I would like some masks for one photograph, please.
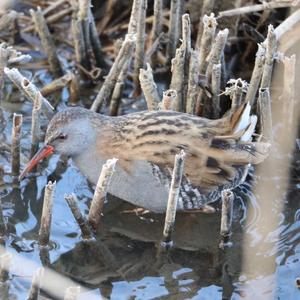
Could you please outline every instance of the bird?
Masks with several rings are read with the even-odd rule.
[[[270,147],[269,142],[252,142],[252,136],[256,128],[257,117],[250,114],[251,108],[250,103],[244,103],[233,113],[216,120],[206,118],[169,110],[145,111],[114,117],[103,115],[81,107],[70,107],[56,113],[48,125],[45,137],[45,144],[30,161],[19,177],[20,181],[30,172],[37,163],[55,152],[71,157],[74,163],[92,184],[96,184],[103,164],[109,159],[114,158],[118,159],[117,165],[108,188],[108,193],[142,208],[158,213],[162,213],[166,211],[175,155],[183,149],[186,153],[185,162],[177,208],[178,211],[200,211],[206,205],[219,199],[222,189],[232,189],[242,183],[249,164],[257,164],[263,161],[268,155]]]

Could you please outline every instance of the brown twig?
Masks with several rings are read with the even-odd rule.
[[[68,204],[72,212],[74,217],[80,228],[82,234],[82,238],[85,240],[89,240],[93,238],[93,235],[90,228],[88,223],[86,219],[82,214],[78,206],[77,201],[78,203],[77,197],[73,194],[69,194],[71,195],[65,195],[64,197]]]
[[[12,164],[11,169],[12,176],[18,176],[20,172],[20,147],[21,133],[23,118],[21,114],[18,114],[14,113],[13,118],[12,136],[11,149],[12,161],[11,159]]]

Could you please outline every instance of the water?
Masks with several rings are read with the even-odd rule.
[[[168,254],[157,252],[162,232],[164,216],[150,213],[144,213],[129,204],[117,199],[110,198],[106,205],[98,236],[102,242],[101,247],[82,241],[79,229],[64,199],[64,194],[75,193],[79,199],[81,212],[87,213],[93,192],[87,181],[71,161],[54,155],[48,162],[44,162],[35,174],[18,184],[8,175],[3,175],[0,184],[0,193],[4,215],[8,224],[8,237],[5,242],[5,249],[13,254],[7,284],[1,286],[2,299],[25,299],[30,287],[32,277],[36,270],[50,259],[49,268],[73,281],[65,282],[59,279],[60,288],[51,288],[62,295],[68,286],[80,285],[82,289],[79,299],[90,299],[94,296],[98,299],[101,295],[106,298],[117,299],[199,299],[265,299],[296,299],[300,297],[300,292],[296,286],[296,278],[300,276],[300,222],[299,183],[300,153],[297,147],[294,156],[289,187],[283,198],[280,192],[281,177],[275,173],[273,177],[254,177],[253,183],[254,187],[263,181],[270,185],[277,195],[267,204],[266,199],[252,193],[249,181],[237,190],[234,208],[233,232],[231,237],[232,247],[219,249],[220,205],[216,204],[217,213],[213,214],[177,214],[173,248]],[[53,212],[49,257],[41,252],[37,244],[37,239],[45,185],[48,180],[55,180],[57,184]],[[16,108],[24,113],[24,120],[22,145],[24,155],[22,163],[26,162],[30,145],[29,135],[30,121],[30,105],[27,104]],[[1,157],[1,165],[7,174],[10,170],[10,156],[2,152]],[[8,119],[8,125],[5,131],[6,138],[10,140],[11,122],[11,107],[4,105]],[[44,292],[46,299],[59,299],[52,296]]]

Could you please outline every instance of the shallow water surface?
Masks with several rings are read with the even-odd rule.
[[[214,205],[218,211],[214,214],[177,214],[173,249],[168,253],[158,250],[165,216],[139,211],[131,205],[110,197],[106,205],[98,237],[102,242],[98,245],[84,242],[81,238],[79,229],[64,199],[64,194],[75,193],[78,198],[82,212],[87,213],[93,192],[87,181],[71,161],[54,155],[48,162],[43,163],[36,173],[20,183],[14,182],[10,175],[4,175],[1,181],[0,189],[3,211],[8,224],[9,235],[5,242],[6,249],[13,254],[9,274],[8,284],[1,286],[3,299],[25,299],[30,287],[32,277],[38,267],[47,265],[57,273],[62,274],[74,281],[65,283],[60,282],[59,295],[63,294],[68,285],[79,285],[83,288],[79,299],[91,299],[100,295],[105,298],[118,299],[251,299],[255,297],[259,299],[296,299],[300,297],[295,281],[300,275],[300,228],[299,177],[300,157],[299,149],[296,149],[292,164],[290,186],[283,198],[281,193],[270,202],[253,194],[258,184],[263,182],[279,192],[281,182],[279,176],[267,177],[255,176],[235,191],[234,217],[233,230],[231,238],[232,246],[224,249],[219,249],[220,208],[219,204]],[[51,248],[49,253],[40,250],[37,244],[37,239],[43,201],[44,187],[49,179],[57,182],[53,212],[51,234]],[[29,147],[29,123],[25,113],[22,146],[26,157]],[[10,170],[9,155],[3,155],[0,159],[6,173]],[[44,291],[42,295],[48,299],[60,299]],[[11,119],[8,123],[5,133],[9,140]],[[7,111],[6,116],[12,118]]]

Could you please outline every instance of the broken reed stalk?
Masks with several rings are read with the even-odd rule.
[[[44,268],[42,267],[38,269],[33,276],[33,278],[31,284],[30,290],[28,295],[27,300],[38,300],[40,291],[41,283],[41,281],[44,275]]]
[[[68,204],[71,210],[74,217],[80,228],[82,234],[82,238],[85,240],[89,240],[93,238],[93,235],[90,228],[88,223],[86,219],[82,214],[78,206],[78,201],[76,196],[74,195],[76,194],[72,194],[68,195],[65,195],[64,197]]]
[[[7,67],[9,55],[7,49],[5,49],[1,44],[0,46],[0,100],[1,102],[4,98],[4,96],[3,91],[5,82],[4,75],[4,68]]]
[[[36,86],[22,75],[19,71],[19,70],[15,68],[10,69],[5,67],[4,71],[5,73],[13,83],[17,86],[19,90],[25,94],[26,98],[30,100],[33,104],[34,103],[37,96],[40,92]],[[53,107],[41,94],[42,105],[42,109],[45,114],[49,119],[52,117],[54,108]]]
[[[181,11],[181,1],[183,0],[171,0],[170,9],[170,16],[168,34],[168,41],[166,53],[167,61],[168,65],[169,64],[174,56],[175,56],[177,44],[179,40],[180,35],[180,31],[179,31],[181,27],[180,25],[181,17],[180,13]]]
[[[284,68],[283,89],[283,93],[281,99],[283,102],[283,119],[285,124],[286,124],[285,128],[290,131],[297,129],[297,125],[293,123],[297,120],[296,115],[297,117],[297,111],[295,111],[295,106],[296,102],[295,98],[296,78],[296,55],[292,55],[289,57],[284,57],[283,62]]]
[[[130,59],[131,55],[135,42],[135,37],[132,35],[127,35],[118,54],[114,63],[109,72],[96,98],[91,107],[91,111],[98,111],[101,107],[103,103],[107,103],[112,93],[113,89],[120,74],[123,68],[125,63]]]
[[[256,96],[258,90],[262,75],[265,61],[265,46],[262,44],[258,44],[258,49],[256,53],[255,63],[254,66],[249,85],[245,99],[245,102],[249,103],[252,107],[255,102]]]
[[[12,160],[11,161],[11,170],[12,176],[19,176],[20,172],[20,149],[21,131],[22,127],[23,117],[21,114],[18,114],[14,113],[13,118],[12,136],[11,149]]]
[[[56,182],[53,182],[49,181],[45,188],[43,206],[40,226],[39,233],[38,241],[40,246],[45,247],[49,244],[49,240],[51,227],[52,211],[54,195],[55,194]]]
[[[0,238],[1,240],[5,236],[7,232],[7,228],[5,220],[3,213],[2,204],[1,197],[0,199]]]
[[[213,64],[217,64],[222,62],[222,58],[224,54],[224,50],[227,40],[229,31],[226,27],[224,30],[219,31],[217,35],[214,43],[213,43],[211,51],[209,55],[209,61],[208,66],[206,72],[206,77],[210,79],[212,71]]]
[[[185,112],[186,110],[187,94],[188,90],[189,72],[189,65],[191,53],[191,30],[190,19],[189,14],[184,14],[182,17],[182,44],[183,42],[185,48],[185,52],[184,75],[183,89],[182,106],[182,112]]]
[[[212,96],[212,118],[217,119],[220,117],[220,103],[221,83],[221,72],[222,68],[220,63],[218,64],[214,64],[212,70],[211,86]]]
[[[9,268],[11,263],[12,255],[11,253],[7,252],[6,253],[1,255],[0,258],[0,283],[3,283],[7,281],[9,277]]]
[[[2,15],[0,19],[0,32],[7,30],[7,29],[12,27],[10,26],[14,23],[18,16],[18,12],[12,10]]]
[[[51,34],[50,33],[49,29],[40,7],[39,6],[35,12],[32,8],[30,11],[31,14],[35,25],[35,28],[41,40],[42,45],[48,59],[49,65],[50,65],[50,69],[53,75],[53,76],[58,77],[62,76],[63,74],[62,68],[56,52],[55,45]]]
[[[272,143],[273,139],[272,132],[272,116],[271,111],[272,113],[271,106],[271,99],[268,87],[263,89],[261,88],[259,89],[258,104],[258,109],[259,113],[258,113],[260,125],[260,129],[263,137],[270,143]],[[290,118],[293,115],[289,115]]]
[[[118,114],[119,105],[121,100],[123,91],[125,84],[125,78],[126,80],[129,64],[130,61],[129,61],[125,63],[121,72],[119,76],[118,77],[117,81],[112,94],[109,111],[109,115],[112,116],[117,116]]]
[[[296,6],[298,3],[298,1],[276,1],[264,2],[261,4],[259,4],[247,6],[237,8],[223,11],[219,12],[218,18],[226,17],[230,17],[234,16],[247,14],[261,11],[270,10],[281,8],[290,7]]]
[[[91,8],[89,7],[89,22],[90,30],[89,28],[90,34],[90,38],[92,50],[95,58],[96,64],[97,67],[101,68],[105,68],[107,65],[103,57],[102,48],[100,39],[92,12]]]
[[[80,79],[78,74],[75,74],[71,73],[72,77],[72,78],[69,85],[69,94],[70,94],[69,98],[69,102],[71,105],[75,105],[77,104],[79,100],[80,86]]]
[[[220,234],[222,239],[220,245],[221,249],[222,248],[227,245],[228,245],[229,238],[231,234],[232,221],[233,207],[234,195],[232,191],[228,190],[223,190],[221,194],[222,201],[221,222]]]
[[[167,207],[164,226],[162,244],[165,247],[171,247],[171,235],[174,228],[175,219],[178,200],[184,166],[185,157],[185,153],[182,149],[181,152],[175,156],[174,168],[173,171],[169,194]]]
[[[177,94],[176,90],[171,89],[167,89],[169,90],[163,92],[163,98],[161,102],[158,104],[159,110],[174,110],[176,98],[177,98]]]
[[[40,115],[42,102],[39,94],[38,93],[33,106],[32,113],[31,132],[31,149],[30,158],[32,158],[38,150],[40,138]]]
[[[276,35],[274,31],[274,27],[271,25],[269,25],[268,30],[267,38],[265,42],[266,46],[266,54],[264,66],[262,75],[260,88],[269,88],[271,80],[273,67],[274,59],[276,53],[277,47],[277,40]]]
[[[113,158],[108,160],[107,161],[103,166],[98,180],[90,208],[88,218],[89,223],[94,230],[96,230],[98,226],[100,221],[105,199],[106,199],[108,188],[113,174],[115,170],[115,166],[117,162],[117,158]]]
[[[147,70],[141,69],[140,70],[139,78],[142,90],[144,94],[148,109],[149,110],[157,110],[160,99],[158,92],[157,87],[154,80],[153,75],[152,69],[149,63],[147,63]]]
[[[226,43],[228,35],[229,30],[226,28],[223,30],[219,31],[215,40],[213,43],[211,51],[209,55],[209,61],[205,74],[205,78],[206,82],[205,85],[209,83],[211,79],[212,73],[213,65],[222,63],[221,64],[222,71],[224,70],[223,66],[224,62],[223,57],[224,59],[224,50]],[[209,99],[204,95],[203,90],[201,90],[198,97],[198,102],[202,101],[203,105],[203,111],[202,113],[204,117],[206,117],[210,118],[212,115],[212,104],[211,99]],[[197,104],[199,107],[201,106]]]
[[[205,31],[205,27],[206,25],[204,21],[204,20],[208,15],[212,16],[215,15],[211,12],[213,12],[214,4],[215,1],[213,0],[204,0],[202,6],[202,8],[199,22],[197,36],[196,41],[196,45],[199,46],[200,46],[201,40],[203,37],[203,32]],[[198,48],[200,47],[195,47]]]
[[[0,239],[4,237],[5,237],[6,233],[7,233],[6,228],[7,230],[6,225],[6,224],[3,213],[2,204],[1,197],[0,200]]]
[[[67,74],[61,77],[54,80],[50,83],[44,86],[41,90],[41,94],[45,97],[52,94],[57,91],[61,90],[70,84],[71,80],[72,80],[74,75],[71,73],[67,73]]]
[[[88,61],[88,56],[86,53],[86,48],[85,44],[84,35],[81,22],[78,18],[78,14],[79,8],[77,0],[71,0],[71,3],[73,11],[72,13],[71,28],[73,39],[74,48],[75,52],[76,62],[83,67],[88,70],[90,69],[89,60]],[[80,74],[84,79],[84,73],[80,70]]]
[[[205,74],[205,73],[207,66],[207,61],[206,61],[211,50],[212,45],[215,35],[217,24],[216,18],[215,18],[213,13],[209,16],[205,15],[203,18],[203,32],[201,36],[197,40],[196,47],[199,51],[199,74]]]
[[[244,85],[243,81],[239,78],[235,80],[234,79],[234,84],[232,93],[231,94],[231,102],[232,100],[231,107],[231,113],[233,114],[240,106],[242,102],[242,98]]]
[[[190,114],[195,114],[195,108],[198,95],[199,74],[199,62],[198,58],[199,54],[197,50],[192,50],[191,52],[189,64],[188,88],[187,92],[186,102],[186,112]]]
[[[139,72],[141,68],[144,68],[145,54],[145,25],[147,4],[147,0],[140,0],[139,4],[140,4],[138,11],[138,19],[136,37],[136,43],[134,59],[134,69],[133,80],[135,84],[136,91],[140,90],[139,76]]]
[[[186,50],[185,45],[183,42],[182,45],[177,49],[176,50],[176,54],[174,58],[172,60],[172,65],[171,69],[172,75],[170,86],[170,89],[172,89],[176,90],[177,94],[176,100],[175,103],[174,110],[181,112],[183,111],[183,103],[184,79],[185,71],[184,71],[186,60],[185,62]]]
[[[157,40],[160,36],[162,31],[163,13],[163,0],[154,0],[154,8],[153,19],[151,35],[151,45],[153,46]],[[155,63],[156,59],[154,54],[151,58],[152,59],[152,63]]]
[[[77,300],[81,290],[81,287],[79,286],[71,286],[73,287],[68,287],[65,292],[64,299],[65,300]]]

